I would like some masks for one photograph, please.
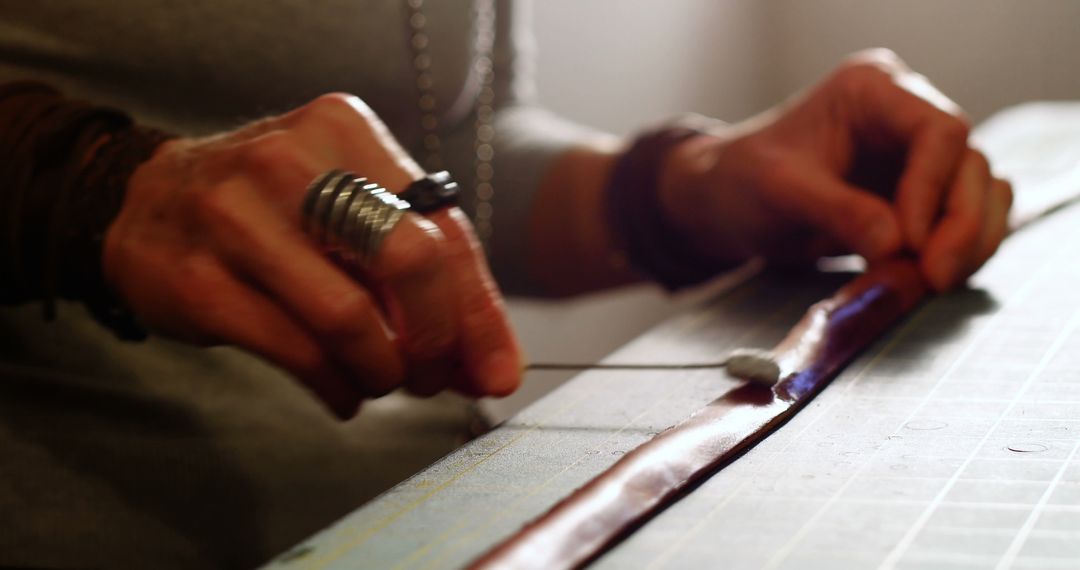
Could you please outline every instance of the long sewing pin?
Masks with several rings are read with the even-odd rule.
[[[600,363],[588,364],[566,363],[532,363],[527,366],[525,370],[570,370],[574,371],[593,370],[686,370],[723,368],[731,376],[771,387],[781,379],[781,369],[772,351],[748,348],[740,348],[731,351],[723,361],[714,362],[679,364],[655,363]]]

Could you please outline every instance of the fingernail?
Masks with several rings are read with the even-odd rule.
[[[521,361],[516,353],[508,350],[498,350],[488,356],[481,367],[481,375],[488,390],[494,395],[506,395],[512,392],[518,387],[523,370]]]

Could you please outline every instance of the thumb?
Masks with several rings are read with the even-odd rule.
[[[854,252],[868,259],[878,259],[895,253],[903,246],[903,237],[897,217],[889,202],[877,195],[849,184],[828,171],[818,168],[803,168],[786,184],[788,190],[779,202],[789,217],[808,224],[836,240]]]

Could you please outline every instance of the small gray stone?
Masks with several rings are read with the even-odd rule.
[[[771,352],[766,350],[741,348],[733,351],[729,354],[725,362],[725,368],[728,373],[735,377],[769,386],[775,385],[779,381],[781,372],[780,368]]]

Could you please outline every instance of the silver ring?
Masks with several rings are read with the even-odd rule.
[[[393,230],[409,208],[409,203],[376,184],[349,172],[338,170],[332,170],[318,176],[309,186],[302,207],[303,230],[324,250],[338,255],[343,261],[361,268],[367,267],[375,257],[387,235]]]

